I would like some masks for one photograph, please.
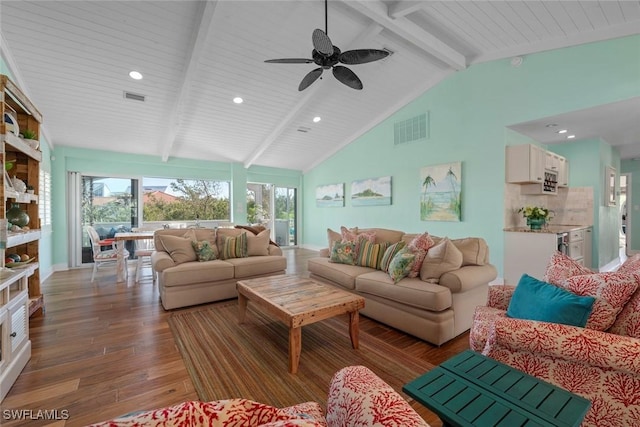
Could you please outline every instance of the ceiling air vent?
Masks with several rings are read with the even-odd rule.
[[[136,94],[134,93],[124,91],[124,98],[127,99],[131,100],[144,102],[145,100],[145,95]]]
[[[306,133],[310,131],[311,129],[311,128],[303,126],[301,126],[297,128],[298,133],[299,132]]]
[[[398,145],[423,139],[427,139],[427,113],[422,114],[403,121],[397,122],[394,125],[394,145]]]

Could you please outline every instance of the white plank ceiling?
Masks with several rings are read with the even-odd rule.
[[[640,1],[426,1],[330,0],[328,7],[328,33],[334,45],[343,50],[362,48],[388,49],[394,54],[374,63],[349,66],[362,80],[365,88],[358,92],[339,83],[329,71],[302,93],[296,89],[303,76],[314,68],[314,64],[267,64],[263,60],[286,57],[311,58],[313,28],[325,28],[323,0],[120,1],[1,1],[0,6],[1,51],[17,80],[44,115],[44,133],[53,146],[81,147],[155,156],[163,159],[186,158],[308,170],[449,75],[474,63],[640,33]],[[623,157],[640,157],[639,139],[625,145]],[[125,99],[124,91],[145,96],[144,102]],[[127,76],[130,70],[139,70],[145,78],[136,82]],[[231,100],[238,95],[246,101],[238,106]],[[312,121],[314,116],[323,117],[319,124]]]

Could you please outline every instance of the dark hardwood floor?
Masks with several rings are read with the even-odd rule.
[[[198,398],[167,323],[170,313],[162,309],[156,285],[152,282],[149,269],[139,283],[135,284],[131,273],[127,283],[115,283],[115,274],[105,269],[99,273],[94,283],[90,284],[91,269],[83,269],[55,273],[42,284],[45,302],[45,315],[29,319],[33,356],[0,406],[0,425],[41,426],[80,426],[108,419],[136,410],[162,407]],[[437,347],[361,316],[360,329],[435,365],[468,347],[468,333]],[[288,260],[288,274],[306,274],[307,259],[318,253],[304,249],[285,249]],[[432,426],[441,426],[440,420],[425,409],[421,414]]]

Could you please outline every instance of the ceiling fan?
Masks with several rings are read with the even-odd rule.
[[[371,49],[359,49],[342,52],[339,48],[333,45],[328,35],[327,22],[327,0],[325,0],[325,32],[320,29],[315,29],[312,34],[312,41],[314,49],[312,51],[312,59],[302,58],[287,58],[266,60],[267,63],[296,64],[301,64],[314,63],[320,66],[307,74],[299,84],[298,90],[301,91],[307,88],[321,76],[324,70],[332,69],[333,74],[338,81],[354,89],[359,90],[363,89],[363,84],[356,74],[348,68],[342,65],[336,65],[340,63],[351,65],[368,63],[382,59],[388,56],[390,52],[385,50]]]

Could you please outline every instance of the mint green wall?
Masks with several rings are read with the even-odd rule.
[[[304,216],[305,244],[311,247],[326,247],[326,228],[338,229],[341,225],[366,227],[375,226],[399,229],[411,232],[428,231],[434,235],[455,237],[480,236],[486,238],[491,250],[491,260],[502,274],[503,259],[505,126],[616,101],[640,95],[640,35],[529,55],[519,68],[511,67],[508,59],[475,65],[453,75],[433,88],[305,175],[304,180]],[[463,209],[462,222],[419,221],[420,167],[461,160],[463,178],[462,197]],[[354,179],[392,175],[393,205],[385,207],[351,207],[349,185]],[[393,123],[425,112],[430,112],[430,137],[427,141],[393,146]],[[342,208],[316,208],[314,198],[317,185],[346,182],[346,206]]]
[[[595,266],[602,267],[619,256],[619,232],[621,225],[619,214],[619,206],[605,206],[604,199],[605,167],[611,166],[620,171],[620,162],[618,150],[598,138],[558,145],[552,145],[547,148],[565,157],[570,159],[569,180],[571,186],[580,187],[594,187],[594,210],[593,214],[594,222],[593,226],[594,234],[592,257],[596,262]]]
[[[53,258],[53,264],[62,268],[68,264],[68,243],[67,239],[69,227],[68,223],[66,186],[68,172],[81,172],[88,175],[122,177],[161,177],[195,179],[209,179],[231,181],[231,190],[232,220],[236,223],[246,223],[246,186],[249,178],[259,177],[277,185],[300,187],[302,172],[282,169],[259,167],[245,168],[239,164],[172,158],[165,162],[154,156],[128,155],[105,151],[64,147],[56,147],[52,153],[55,159],[52,163],[54,188],[53,195],[55,233],[53,243],[57,249]]]
[[[635,210],[634,206],[640,206],[640,161],[636,160],[623,160],[621,163],[621,173],[626,173],[630,174],[630,181],[631,191],[630,196],[628,195],[627,211],[631,217],[631,227],[627,229],[627,236],[631,236],[628,250],[637,252],[640,251],[640,210]]]

